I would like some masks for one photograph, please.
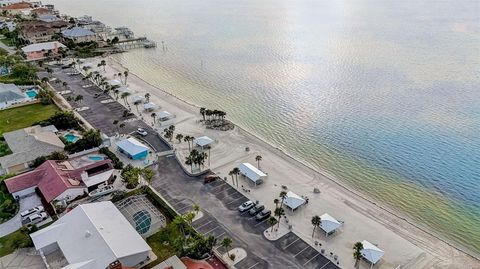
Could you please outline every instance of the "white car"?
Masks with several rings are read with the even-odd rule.
[[[138,128],[136,132],[140,135],[143,136],[147,136],[148,133],[142,128]]]
[[[255,203],[251,201],[247,201],[245,202],[239,206],[238,210],[241,212],[244,212],[250,209],[255,206]]]
[[[22,219],[22,224],[25,225],[33,225],[38,223],[48,218],[48,217],[47,213],[43,212],[39,213],[36,213],[31,215],[27,217],[23,220]]]
[[[34,213],[38,213],[44,211],[44,210],[43,206],[38,206],[34,207],[30,209],[24,211],[20,213],[20,215],[22,218],[23,219],[30,215]]]

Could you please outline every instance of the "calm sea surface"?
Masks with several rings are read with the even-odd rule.
[[[139,35],[145,34],[159,43],[158,49],[138,50],[116,56],[129,70],[155,85],[196,104],[226,110],[230,119],[297,157],[331,173],[358,189],[403,211],[423,225],[434,229],[437,233],[480,254],[480,2],[475,0],[424,1],[334,0],[330,1],[284,0],[149,0],[49,0],[63,12],[73,15],[88,14],[113,26],[128,26]],[[163,40],[167,50],[162,49]]]

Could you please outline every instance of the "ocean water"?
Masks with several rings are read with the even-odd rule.
[[[480,3],[472,0],[419,1],[337,0],[324,1],[252,0],[237,1],[229,0],[165,0],[147,1],[108,0],[94,1],[48,0],[63,12],[76,16],[88,14],[112,26],[128,26],[139,35],[145,34],[158,42],[158,49],[136,50],[115,57],[132,72],[159,87],[198,105],[226,110],[228,118],[314,167],[328,171],[356,189],[401,210],[421,225],[433,229],[435,233],[480,255]]]

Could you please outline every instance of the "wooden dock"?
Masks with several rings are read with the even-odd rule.
[[[148,39],[145,37],[137,37],[139,38],[134,38],[126,40],[119,41],[115,46],[118,48],[122,50],[127,50],[139,48],[155,48],[157,47],[157,43]]]

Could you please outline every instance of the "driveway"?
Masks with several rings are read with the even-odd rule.
[[[63,82],[68,82],[68,89],[71,93],[62,95],[65,99],[69,96],[74,97],[80,95],[84,98],[81,102],[70,101],[69,104],[75,108],[88,107],[88,109],[79,111],[78,112],[83,118],[95,128],[109,136],[113,136],[117,133],[124,134],[133,134],[138,128],[142,128],[147,131],[148,135],[142,138],[153,148],[155,152],[160,152],[170,150],[170,146],[158,137],[155,130],[144,122],[136,117],[133,113],[128,116],[123,117],[124,112],[133,109],[128,106],[113,99],[109,96],[104,94],[102,90],[96,86],[92,86],[87,88],[81,87],[85,84],[82,80],[83,75],[67,75],[74,69],[63,69],[54,66],[50,68],[54,71],[52,76]],[[60,84],[52,82],[51,85],[57,92],[68,90]],[[116,120],[119,122],[117,125],[124,123],[125,125],[122,129],[112,123]],[[48,73],[40,72],[38,77],[48,77]]]
[[[27,197],[25,197],[19,200],[20,205],[20,209],[18,213],[11,219],[8,221],[4,223],[0,224],[0,237],[2,237],[11,233],[17,230],[22,227],[21,221],[20,212],[42,204],[40,198],[35,194]]]
[[[237,209],[239,205],[248,200],[243,194],[222,180],[218,180],[204,185],[202,178],[188,176],[183,171],[172,154],[159,158],[156,168],[157,172],[152,185],[169,203],[176,211],[182,214],[192,210],[194,204],[199,204],[205,216],[193,222],[195,229],[203,234],[216,236],[218,242],[227,236],[233,239],[232,248],[241,247],[247,251],[247,257],[234,266],[239,269],[268,268],[315,268],[336,269],[337,265],[325,257],[316,249],[293,233],[288,234],[276,241],[272,242],[265,239],[262,232],[269,227],[266,221],[259,222],[247,213],[239,213]],[[221,246],[218,250],[224,253],[225,251]]]
[[[28,269],[45,269],[46,267],[41,258],[40,255],[36,254],[35,249],[31,248],[32,249],[18,249],[13,253],[0,258],[0,269],[21,269],[23,268]]]

